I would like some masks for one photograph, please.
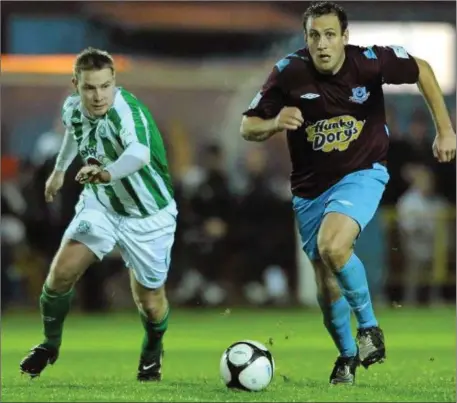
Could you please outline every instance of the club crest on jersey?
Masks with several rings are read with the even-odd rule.
[[[105,138],[107,137],[107,131],[104,125],[102,124],[97,128],[97,132],[100,137]]]
[[[366,87],[357,87],[352,89],[352,95],[349,99],[350,101],[355,103],[362,104],[369,98],[371,92],[367,92],[367,91]]]
[[[307,126],[305,130],[307,134],[307,141],[311,143],[313,150],[325,152],[340,151],[344,151],[348,149],[349,145],[359,137],[366,121],[359,121],[353,117],[348,115],[344,115],[328,119],[321,120]]]
[[[86,234],[90,232],[91,230],[91,223],[85,220],[81,220],[78,225],[76,229],[76,232],[80,234]]]

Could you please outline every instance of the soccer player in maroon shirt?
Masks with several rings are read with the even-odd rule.
[[[429,107],[436,126],[436,136],[433,146],[433,153],[440,162],[452,161],[456,152],[456,139],[440,88],[428,63],[409,54],[400,46],[378,47],[362,47],[349,45],[348,18],[343,8],[333,2],[319,2],[310,6],[304,14],[303,25],[307,47],[290,54],[276,64],[265,83],[243,116],[241,130],[243,138],[249,141],[263,141],[285,129],[292,163],[291,184],[294,209],[299,226],[303,249],[313,263],[318,287],[318,300],[323,313],[324,323],[340,352],[330,377],[330,384],[354,383],[356,368],[361,364],[366,368],[385,359],[386,353],[383,333],[374,314],[363,264],[354,253],[353,248],[358,236],[372,218],[377,209],[389,177],[386,165],[386,159],[389,143],[389,132],[386,122],[382,84],[417,83]],[[358,329],[356,338],[351,334],[350,318],[351,310],[357,319]]]

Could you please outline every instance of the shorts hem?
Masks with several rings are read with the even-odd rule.
[[[102,261],[105,255],[97,250],[87,242],[83,241],[85,240],[81,238],[76,235],[68,235],[63,237],[66,240],[73,240],[78,242],[84,245],[96,256],[99,261]]]
[[[365,229],[366,225],[367,224],[363,225],[361,222],[361,220],[359,220],[355,217],[347,212],[345,212],[335,209],[326,209],[322,217],[322,221],[324,221],[323,220],[327,214],[332,213],[338,213],[345,216],[350,218],[358,225],[359,229],[359,235]],[[322,222],[321,223],[322,226]]]

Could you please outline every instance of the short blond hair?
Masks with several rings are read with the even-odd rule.
[[[78,78],[82,71],[86,71],[101,70],[106,68],[110,68],[114,74],[115,70],[114,61],[111,55],[106,51],[90,47],[88,47],[78,54],[75,61],[73,71],[74,77]]]

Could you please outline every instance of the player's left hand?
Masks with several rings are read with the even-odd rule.
[[[456,154],[456,135],[454,131],[450,130],[451,131],[445,133],[441,133],[436,136],[432,147],[433,151],[433,155],[437,158],[439,162],[450,162],[455,158]]]
[[[111,176],[109,172],[96,165],[90,165],[82,167],[76,176],[75,180],[82,184],[91,183],[96,184],[105,183],[109,183],[111,180]]]

